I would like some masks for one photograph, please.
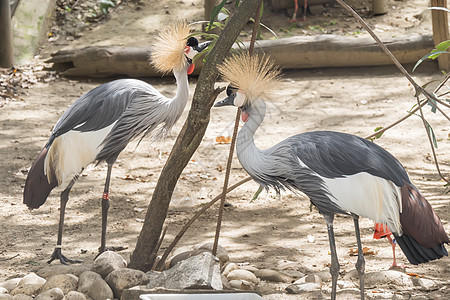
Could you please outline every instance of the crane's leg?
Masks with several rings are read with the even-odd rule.
[[[331,259],[330,273],[332,277],[332,288],[331,299],[334,300],[336,299],[337,285],[337,281],[339,274],[339,270],[340,268],[337,255],[335,240],[333,226],[334,215],[332,213],[331,215],[323,214],[324,218],[326,222],[329,240],[330,247]]]
[[[306,21],[307,7],[307,0],[304,0],[304,8],[303,21]]]
[[[297,22],[296,21],[296,17],[298,9],[298,0],[294,0],[295,3],[294,4],[295,6],[294,11],[291,21],[293,23]]]
[[[364,281],[365,263],[360,236],[359,221],[359,216],[355,214],[351,213],[354,221],[355,231],[357,241],[358,251],[358,258],[355,266],[359,276],[360,286],[361,299],[364,299]]]
[[[106,241],[107,221],[108,211],[110,206],[109,195],[109,189],[111,176],[111,172],[113,164],[114,163],[108,163],[107,173],[102,201],[102,230],[101,241],[101,245],[99,249],[99,253],[103,253],[106,249]]]
[[[70,191],[75,183],[79,176],[77,174],[71,181],[64,191],[60,194],[60,213],[59,226],[58,231],[57,244],[54,250],[48,263],[50,264],[53,260],[58,259],[60,260],[61,264],[65,264],[80,263],[83,261],[79,260],[75,260],[69,259],[63,255],[61,251],[62,243],[62,237],[63,233],[64,221],[66,205],[68,201]]]

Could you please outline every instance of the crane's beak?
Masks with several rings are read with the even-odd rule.
[[[231,94],[231,95],[220,101],[215,104],[214,107],[230,106],[234,106],[234,99],[236,95],[237,94]]]
[[[207,41],[202,43],[201,43],[196,46],[192,46],[194,47],[192,48],[198,52],[201,52],[208,47],[211,43],[211,41]]]

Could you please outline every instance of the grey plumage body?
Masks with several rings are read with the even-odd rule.
[[[334,238],[333,223],[335,213],[349,214],[353,216],[358,246],[358,258],[356,267],[360,276],[361,298],[364,298],[364,261],[359,231],[358,217],[362,216],[388,225],[411,264],[422,263],[448,255],[444,245],[449,239],[439,218],[430,205],[411,182],[403,166],[388,152],[374,143],[353,135],[328,131],[307,132],[286,139],[272,147],[265,150],[258,149],[254,142],[254,134],[264,119],[266,107],[262,99],[254,99],[242,107],[245,124],[238,134],[236,145],[237,155],[241,164],[254,180],[267,189],[272,188],[277,192],[287,189],[296,193],[300,191],[306,194],[326,220],[331,249],[332,299],[336,297],[336,285],[339,269]],[[216,106],[230,105],[236,96],[230,94],[227,99],[220,101]]]
[[[180,117],[187,103],[189,88],[186,67],[180,71],[173,71],[177,81],[177,92],[174,98],[167,98],[150,85],[142,81],[133,79],[120,79],[100,85],[82,96],[62,115],[52,131],[52,135],[28,174],[24,190],[24,203],[31,208],[37,208],[43,204],[54,187],[62,184],[67,187],[61,194],[61,207],[57,246],[50,261],[57,258],[63,263],[71,263],[79,261],[69,259],[61,254],[61,247],[65,208],[69,193],[79,174],[89,163],[106,161],[108,165],[108,170],[102,202],[102,237],[100,252],[105,251],[107,213],[109,206],[109,189],[111,169],[118,156],[131,140],[142,138],[150,134],[157,138],[164,137]]]

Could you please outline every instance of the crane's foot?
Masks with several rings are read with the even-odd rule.
[[[61,248],[55,248],[52,254],[50,260],[46,263],[50,264],[53,260],[59,259],[60,263],[65,265],[77,263],[81,263],[84,261],[80,260],[73,260],[66,257],[61,253]]]

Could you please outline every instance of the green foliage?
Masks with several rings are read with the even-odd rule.
[[[373,142],[376,139],[382,138],[381,137],[384,133],[386,131],[384,131],[380,133],[369,139]],[[374,132],[377,132],[383,129],[385,127],[380,126],[378,128],[377,126],[374,130]]]
[[[113,1],[109,0],[99,0],[99,7],[101,12],[105,15],[109,14],[108,13],[108,9],[112,7],[115,7],[115,3]]]
[[[442,42],[441,43],[437,45],[435,49],[434,49],[429,53],[422,57],[415,65],[412,71],[414,72],[417,67],[425,60],[429,58],[434,59],[438,58],[441,54],[446,53],[450,53],[446,50],[450,47],[450,40]]]

